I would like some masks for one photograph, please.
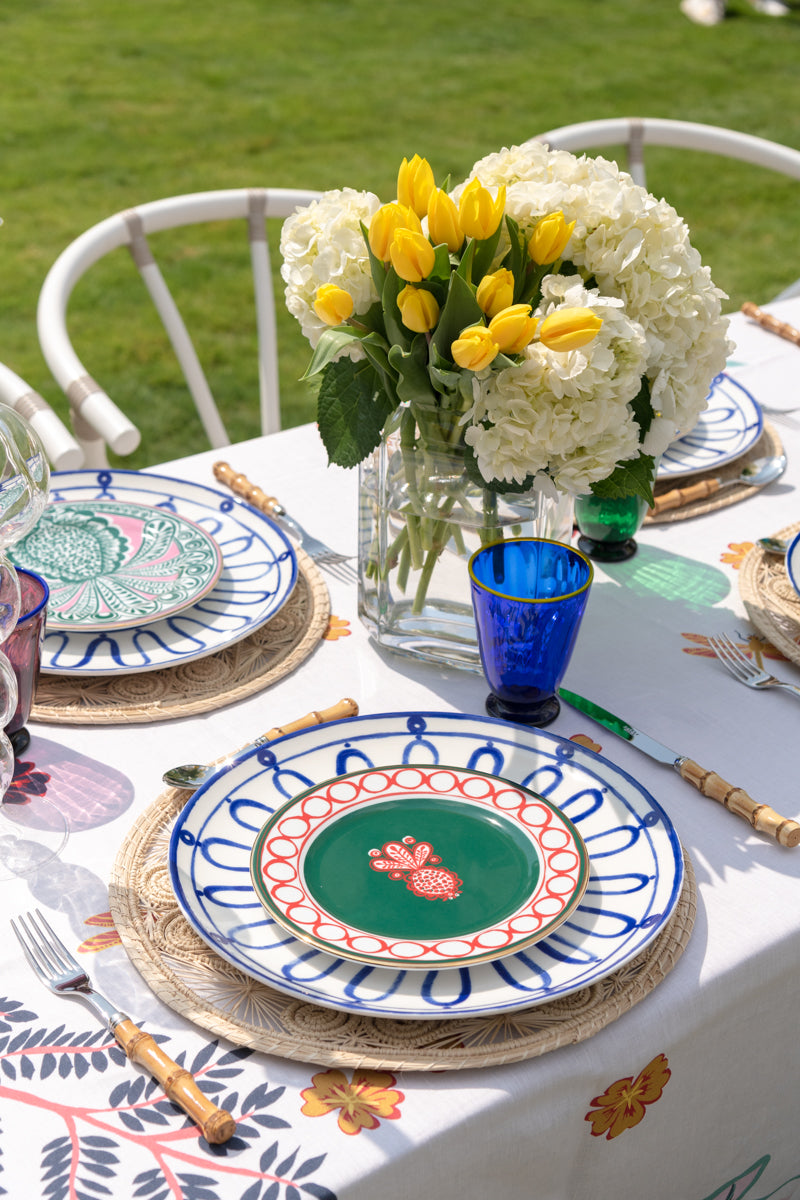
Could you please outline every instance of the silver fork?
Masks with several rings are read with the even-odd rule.
[[[716,655],[736,679],[752,688],[758,689],[778,687],[800,698],[800,687],[779,680],[765,669],[758,667],[726,634],[711,636],[707,640]]]
[[[354,583],[357,579],[357,573],[352,564],[352,556],[337,552],[317,538],[311,535],[293,518],[289,515],[277,498],[266,494],[260,487],[251,483],[245,475],[236,473],[226,462],[216,462],[213,467],[214,477],[268,516],[275,518],[297,538],[303,551],[318,565],[343,582]]]
[[[162,1085],[168,1097],[198,1123],[207,1141],[218,1144],[229,1140],[237,1127],[231,1114],[213,1104],[203,1095],[190,1072],[178,1065],[163,1052],[150,1034],[143,1033],[126,1014],[119,1011],[102,995],[93,988],[88,974],[69,952],[37,908],[35,917],[31,912],[18,918],[19,925],[11,918],[11,926],[31,967],[45,986],[56,995],[78,995],[104,1021],[130,1060],[148,1069]]]

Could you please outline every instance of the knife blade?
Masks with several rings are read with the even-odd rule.
[[[781,816],[768,805],[756,802],[742,789],[729,784],[716,773],[706,769],[687,756],[681,755],[619,717],[591,701],[563,687],[556,689],[559,697],[656,761],[670,765],[688,782],[705,796],[718,802],[735,814],[746,820],[755,829],[772,837],[782,845],[792,848],[800,843],[800,823]]]

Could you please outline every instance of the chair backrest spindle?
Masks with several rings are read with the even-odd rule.
[[[212,191],[165,198],[113,215],[86,231],[65,249],[48,272],[39,299],[37,319],[41,349],[53,375],[70,400],[74,433],[83,450],[87,467],[107,466],[106,445],[119,455],[130,454],[139,444],[141,433],[86,370],[72,347],[66,324],[67,304],[76,283],[93,264],[119,246],[127,246],[168,336],[212,448],[230,445],[229,437],[183,317],[153,253],[148,235],[188,225],[242,218],[247,224],[253,280],[258,351],[261,432],[270,433],[280,428],[280,411],[274,298],[266,229],[267,217],[283,218],[319,197],[318,191],[265,188]]]

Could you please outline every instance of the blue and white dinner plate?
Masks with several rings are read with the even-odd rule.
[[[788,575],[791,583],[796,593],[800,596],[800,532],[792,540],[789,545],[786,552],[786,566]]]
[[[142,672],[190,662],[222,649],[251,634],[279,611],[292,592],[298,575],[295,551],[283,532],[264,515],[235,498],[202,485],[145,472],[107,469],[58,472],[51,474],[51,502],[96,500],[132,502],[175,513],[203,529],[220,546],[224,567],[213,589],[197,602],[179,612],[154,622],[107,632],[58,629],[46,632],[42,650],[42,672],[95,675]]]
[[[196,792],[179,815],[171,837],[169,861],[172,882],[179,905],[193,928],[218,954],[250,976],[299,999],[336,1009],[398,1019],[458,1017],[518,1010],[566,996],[605,977],[641,953],[665,926],[679,898],[684,875],[679,839],[666,813],[645,789],[611,762],[575,743],[546,732],[516,726],[487,717],[426,711],[363,716],[299,731],[245,754]],[[579,907],[555,933],[521,952],[489,962],[442,969],[421,970],[371,965],[347,960],[299,941],[267,915],[250,881],[250,856],[257,835],[272,812],[319,782],[357,770],[400,764],[434,764],[490,773],[535,791],[563,810],[582,836],[591,860],[588,885]]]
[[[720,467],[746,453],[760,437],[763,429],[763,416],[760,406],[754,398],[742,385],[725,373],[720,373],[712,383],[707,405],[693,429],[670,445],[663,454],[657,473],[657,479],[697,474]]]

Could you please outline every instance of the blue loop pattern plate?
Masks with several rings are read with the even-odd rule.
[[[759,404],[743,386],[727,374],[721,373],[712,382],[707,405],[693,429],[670,445],[662,456],[657,473],[658,479],[697,474],[717,468],[740,457],[752,447],[761,435],[763,428],[763,415]]]
[[[786,566],[788,575],[791,583],[796,593],[800,596],[800,532],[792,540],[789,545],[786,552]]]
[[[205,486],[145,472],[105,469],[56,472],[51,477],[50,495],[53,502],[94,500],[130,502],[179,515],[203,529],[219,547],[224,567],[213,589],[197,602],[175,614],[154,622],[106,632],[58,629],[46,632],[42,650],[42,671],[55,673],[99,675],[142,672],[190,662],[229,646],[252,633],[278,612],[293,591],[297,575],[296,554],[283,532],[264,515],[239,500]]]
[[[605,977],[638,955],[664,927],[679,898],[683,880],[682,849],[669,817],[647,791],[612,763],[575,743],[552,734],[478,716],[433,712],[412,712],[359,717],[296,732],[246,754],[197,791],[179,815],[171,837],[169,859],[171,879],[179,905],[193,928],[218,954],[249,975],[285,993],[325,1007],[383,1017],[413,1019],[486,1014],[523,1009],[570,994]],[[492,774],[535,791],[562,809],[581,834],[590,857],[589,883],[578,909],[553,934],[521,952],[489,962],[442,969],[419,970],[356,963],[300,942],[266,914],[250,879],[250,856],[257,834],[274,811],[319,782],[357,770],[394,764],[423,765],[439,764]]]

